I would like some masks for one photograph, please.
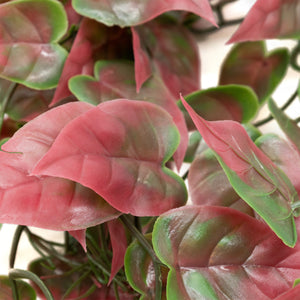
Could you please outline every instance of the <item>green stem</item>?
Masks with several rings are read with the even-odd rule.
[[[145,250],[150,256],[152,260],[155,274],[155,300],[161,300],[162,293],[162,289],[161,272],[160,267],[161,263],[157,257],[152,247],[141,233],[137,229],[131,222],[128,217],[129,216],[123,215],[121,215],[120,218],[121,220],[127,228],[132,234],[139,242]]]
[[[12,244],[9,259],[9,267],[12,268],[14,267],[16,256],[17,251],[21,236],[25,228],[25,226],[23,226],[19,225],[18,227],[17,225],[16,231],[15,231]]]
[[[9,279],[11,283],[13,294],[13,299],[16,300],[20,300],[17,288],[16,280],[19,279],[27,279],[33,281],[41,290],[45,296],[46,300],[54,300],[52,293],[49,290],[40,278],[35,274],[29,271],[22,270],[16,269],[11,269],[9,273]]]
[[[298,41],[297,45],[292,49],[290,59],[290,64],[293,69],[297,71],[300,71],[300,67],[297,61],[298,57],[300,53],[300,41]]]
[[[290,97],[286,102],[286,103],[279,109],[283,111],[285,110],[290,106],[297,96],[298,94],[298,90],[296,90]],[[275,118],[271,115],[269,115],[269,116],[259,121],[254,123],[253,125],[257,127],[261,126],[273,120]]]

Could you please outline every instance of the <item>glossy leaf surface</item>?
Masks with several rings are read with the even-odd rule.
[[[95,105],[105,101],[120,98],[139,100],[150,102],[157,104],[165,109],[169,112],[177,126],[181,137],[180,144],[174,155],[174,159],[179,170],[182,163],[187,146],[188,140],[188,133],[185,121],[183,115],[177,106],[175,100],[158,76],[153,76],[146,81],[138,93],[136,91],[134,68],[133,63],[129,61],[98,61],[95,66],[95,78],[87,76],[77,76],[71,79],[69,83],[70,90],[79,100],[91,103]]]
[[[196,114],[183,98],[182,100],[184,105],[188,111],[197,128],[209,147],[216,153],[217,157],[225,172],[231,184],[242,199],[248,203],[266,222],[278,236],[282,239],[284,243],[292,247],[296,244],[297,235],[291,206],[299,202],[297,192],[288,178],[251,140],[243,127],[238,123],[231,121],[207,121]]]
[[[151,67],[155,73],[158,71],[165,84],[176,99],[178,99],[180,93],[186,95],[200,89],[200,65],[198,44],[194,36],[182,26],[163,20],[156,20],[146,24],[132,28],[133,36],[133,46],[135,61],[135,75],[138,91],[142,84],[151,74]]]
[[[300,138],[299,140],[300,134],[300,129],[297,124],[297,122],[291,119],[280,109],[278,107],[274,100],[270,99],[268,103],[269,104],[269,108],[272,114],[276,120],[278,124],[283,131],[290,140],[296,147],[300,152]]]
[[[144,248],[135,240],[131,243],[126,252],[124,265],[125,269],[126,277],[130,285],[138,292],[142,295],[140,299],[143,300],[147,300],[154,299],[155,295],[155,280],[153,263],[150,256]],[[166,290],[165,292],[167,274],[168,270],[165,266],[161,266],[161,277],[163,285],[162,294],[162,300],[166,300]],[[145,236],[145,238],[151,246],[152,244],[152,235],[149,234]]]
[[[286,141],[278,136],[274,134],[268,134],[262,136],[256,141],[256,145],[279,167],[283,170],[290,180],[294,186],[300,196],[300,180],[299,176],[300,172],[300,155],[298,151]]]
[[[126,232],[121,221],[118,219],[110,221],[107,224],[110,236],[111,243],[113,252],[113,256],[111,268],[111,272],[108,284],[109,285],[114,277],[121,268],[123,267],[124,263],[125,251],[126,253],[128,243],[127,242]]]
[[[197,156],[193,161],[190,167],[188,178],[189,193],[192,203],[196,205],[209,205],[230,207],[241,211],[253,216],[254,215],[253,211],[240,197],[235,191],[231,185],[225,173],[211,149],[207,149]]]
[[[284,48],[280,48],[268,53],[267,52],[265,42],[249,42],[238,44],[232,48],[223,63],[220,74],[219,85],[236,84],[247,85],[253,89],[256,93],[260,103],[263,103],[271,95],[286,73],[289,62],[289,57],[288,50]]]
[[[94,63],[100,59],[112,59],[116,56],[120,58],[127,57],[129,51],[131,51],[131,41],[125,31],[117,27],[112,27],[110,28],[91,19],[83,18],[69,55],[64,66],[62,74],[60,78],[58,86],[51,104],[53,105],[65,98],[71,95],[71,93],[68,88],[68,82],[71,77],[82,74],[89,75],[93,75]]]
[[[21,280],[18,280],[17,282],[16,280],[19,297],[23,300],[35,300],[36,298],[36,294],[34,289],[27,283]],[[0,276],[0,296],[1,300],[14,300],[11,285],[8,277],[4,275]]]
[[[170,2],[169,1],[149,0],[144,1],[138,0],[130,0],[126,1],[122,0],[110,0],[106,1],[96,0],[73,0],[72,4],[75,10],[80,14],[95,20],[108,26],[117,25],[122,27],[127,26],[134,26],[148,21],[167,11],[176,10],[182,10],[194,13],[204,18],[213,24],[215,24],[214,17],[209,2],[206,0],[198,0],[194,1],[190,0],[174,0]]]
[[[295,279],[300,276],[300,260],[299,243],[293,248],[286,247],[274,234],[266,224],[235,210],[229,208],[208,206],[186,206],[181,208],[172,210],[160,216],[156,221],[153,232],[153,246],[158,257],[170,268],[167,285],[167,298],[172,300],[187,299],[204,299],[227,300],[252,299],[269,300],[274,298],[291,288]]]
[[[300,34],[300,24],[299,20],[300,14],[300,0],[257,0],[247,15],[245,19],[229,41],[229,43],[233,43],[246,41],[279,38],[299,38]]]
[[[170,116],[158,106],[151,103],[129,100],[117,100],[102,103],[72,121],[63,129],[51,148],[34,169],[34,174],[56,176],[70,179],[80,183],[92,189],[100,195],[115,208],[125,213],[130,213],[137,216],[146,216],[157,215],[169,209],[183,205],[186,201],[186,190],[183,182],[180,177],[164,166],[173,154],[179,142],[179,135],[177,129]]]
[[[244,86],[234,85],[230,85],[226,86],[221,86],[214,88],[210,88],[206,90],[201,90],[186,96],[185,98],[195,111],[204,118],[211,121],[220,120],[234,120],[240,122],[247,122],[255,116],[258,108],[258,101],[256,96],[250,88]],[[194,124],[181,102],[179,102],[179,107],[184,111],[188,126],[189,129],[194,129]]]
[[[58,40],[63,36],[67,28],[67,18],[62,5],[58,1],[42,0],[18,0],[5,3],[0,5],[0,30],[1,34],[0,41],[0,77],[24,84],[29,87],[39,89],[48,89],[56,86],[66,57],[67,53],[62,47],[57,44]]]
[[[0,220],[4,223],[11,223],[34,226],[44,228],[59,230],[76,230],[85,228],[117,217],[119,213],[105,202],[104,200],[91,190],[77,183],[64,179],[45,176],[30,176],[33,167],[48,150],[58,134],[66,124],[76,117],[89,110],[92,106],[85,103],[75,102],[58,107],[43,114],[28,123],[23,127],[7,142],[1,148],[8,152],[0,152],[0,205],[1,209]]]

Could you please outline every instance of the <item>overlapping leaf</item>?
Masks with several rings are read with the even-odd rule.
[[[46,155],[41,159],[34,170],[34,174],[56,176],[70,179],[80,183],[94,190],[115,208],[125,213],[130,213],[137,216],[146,216],[157,215],[169,209],[183,205],[186,201],[186,190],[183,182],[180,177],[164,166],[173,154],[179,142],[179,133],[169,114],[158,106],[151,103],[129,100],[116,100],[102,103],[70,122],[61,132]]]
[[[185,98],[195,111],[204,118],[210,120],[234,120],[240,122],[247,122],[255,116],[258,108],[258,101],[256,96],[250,88],[244,86],[234,85],[230,85],[226,86],[221,86],[199,91],[186,96]],[[178,103],[179,107],[184,111],[189,130],[190,129],[194,129],[194,125],[188,113],[185,109],[181,102]]]
[[[231,121],[207,121],[196,114],[183,98],[182,100],[184,105],[188,111],[201,135],[211,149],[216,153],[217,157],[225,172],[231,184],[242,199],[246,201],[267,223],[278,236],[282,239],[284,243],[292,247],[296,244],[297,236],[293,214],[292,205],[296,205],[299,201],[296,191],[289,179],[251,140],[242,126],[238,123]]]
[[[80,27],[73,44],[69,55],[64,66],[62,74],[60,78],[58,86],[51,104],[53,105],[65,98],[71,95],[71,93],[68,88],[68,82],[71,77],[81,74],[92,75],[94,68],[94,63],[100,59],[111,59],[116,57],[123,58],[128,56],[129,48],[131,48],[130,39],[125,31],[117,27],[110,28],[91,19],[84,18],[81,23]]]
[[[0,218],[0,222],[27,225],[58,230],[73,230],[82,229],[117,217],[119,213],[105,202],[102,198],[91,190],[82,186],[77,183],[64,179],[45,176],[30,176],[31,170],[38,161],[48,150],[58,134],[63,127],[74,118],[75,118],[93,107],[85,103],[77,102],[73,102],[59,107],[43,114],[28,123],[23,127],[6,143],[2,147],[6,152],[0,152],[0,205],[1,209]]]
[[[19,297],[23,300],[35,300],[36,298],[36,294],[34,289],[27,283],[21,280],[16,281]],[[3,300],[13,300],[13,294],[12,290],[11,283],[8,277],[4,275],[0,276],[0,298]]]
[[[123,27],[126,26],[134,26],[148,21],[165,12],[173,10],[182,10],[191,12],[199,15],[213,24],[215,24],[214,17],[208,0],[199,0],[195,1],[191,0],[177,0],[169,1],[149,0],[143,1],[129,0],[125,1],[121,0],[110,0],[106,1],[96,0],[73,0],[72,3],[75,10],[80,14],[89,18],[94,19],[109,26],[116,25]]]
[[[300,152],[300,138],[299,140],[300,134],[300,129],[298,126],[296,121],[291,119],[280,109],[278,107],[274,100],[270,99],[268,100],[269,108],[272,114],[276,120],[278,124],[283,131],[290,140],[296,147]]]
[[[250,86],[256,93],[261,104],[271,95],[286,73],[289,63],[289,57],[288,50],[284,48],[277,49],[267,54],[265,42],[248,42],[239,44],[232,48],[222,65],[219,82],[220,85],[233,84],[238,84]]]
[[[300,34],[300,24],[299,20],[300,14],[300,0],[273,0],[275,1],[257,0],[247,15],[244,21],[233,35],[229,41],[229,43],[243,42],[244,41],[259,40],[277,38],[299,38]]]
[[[299,284],[295,286],[297,287],[294,287],[282,294],[276,298],[274,299],[277,300],[286,300],[297,299],[298,295],[299,297],[300,289],[300,285]]]
[[[147,78],[151,75],[152,71],[158,70],[164,82],[176,99],[178,99],[180,93],[185,95],[200,89],[200,66],[198,45],[194,37],[183,27],[177,24],[169,23],[162,19],[161,21],[157,20],[151,22],[144,25],[132,28],[133,36],[133,46],[135,61],[135,76],[138,90]]]
[[[50,0],[18,0],[5,3],[0,5],[0,30],[1,34],[0,41],[0,77],[24,84],[29,87],[40,89],[46,89],[51,88],[57,85],[58,81],[67,53],[62,47],[57,44],[58,40],[63,36],[67,28],[67,18],[63,7],[59,2]]]
[[[210,205],[230,207],[246,213],[253,216],[253,211],[240,197],[235,191],[228,180],[226,175],[214,154],[212,150],[207,149],[195,158],[190,167],[188,177],[189,189],[189,193],[192,203],[196,205]]]
[[[158,76],[153,76],[147,80],[138,93],[136,91],[134,68],[133,63],[129,61],[98,61],[95,66],[95,78],[87,76],[77,76],[72,78],[69,83],[70,90],[79,100],[91,103],[96,105],[104,101],[120,98],[139,100],[155,103],[166,109],[171,115],[178,128],[181,137],[180,144],[174,155],[174,159],[179,170],[182,163],[186,150],[188,142],[188,134],[186,124],[183,116],[176,104],[175,100]]]
[[[137,241],[133,241],[126,251],[125,260],[124,264],[125,268],[126,277],[129,283],[135,290],[141,294],[140,300],[147,300],[154,299],[155,295],[155,276],[153,276],[154,270],[153,263],[149,254]],[[165,291],[168,268],[162,265],[161,268],[162,292],[162,300],[166,300],[166,291]],[[145,238],[151,246],[152,244],[152,235],[149,234],[145,236]]]
[[[167,285],[167,298],[172,300],[191,299],[206,299],[225,300],[253,299],[268,300],[273,299],[291,288],[295,279],[300,276],[300,246],[298,242],[293,249],[286,246],[274,234],[266,224],[235,210],[229,208],[208,206],[186,206],[181,208],[172,210],[160,216],[156,221],[153,232],[153,246],[158,257],[170,268]]]

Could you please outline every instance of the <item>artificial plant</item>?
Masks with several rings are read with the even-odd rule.
[[[44,299],[167,299],[171,300],[208,299],[295,299],[299,298],[300,258],[299,228],[300,152],[298,119],[292,120],[284,111],[298,96],[298,90],[292,92],[281,107],[273,100],[273,93],[286,75],[288,68],[300,70],[297,60],[300,49],[297,39],[300,35],[300,0],[257,0],[245,18],[226,20],[224,10],[233,0],[150,0],[146,1],[136,0],[3,0],[0,5],[0,118],[1,140],[0,165],[0,223],[18,224],[11,248],[9,273],[0,277],[0,299],[36,299],[37,295]],[[240,22],[238,29],[227,41],[233,45],[220,68],[219,82],[216,87],[201,89],[198,37]],[[25,234],[40,257],[28,263],[28,271],[14,268],[20,237]],[[53,241],[33,233],[32,226],[64,232],[64,243]],[[297,41],[291,51],[284,47],[268,51],[265,39],[291,39]],[[259,127],[274,118],[287,138],[269,132],[262,134]],[[257,119],[257,113],[267,106],[271,115],[264,119]]]

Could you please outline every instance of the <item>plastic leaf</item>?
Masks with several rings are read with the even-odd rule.
[[[274,100],[270,99],[268,103],[270,111],[276,120],[278,124],[283,131],[294,145],[295,145],[299,152],[300,150],[300,138],[299,140],[300,134],[300,129],[297,124],[297,122],[291,119],[280,109],[279,109]]]
[[[126,252],[124,265],[125,269],[126,277],[129,283],[136,291],[142,295],[140,300],[147,300],[154,299],[155,295],[155,280],[153,263],[150,256],[144,248],[135,240],[131,243]],[[168,269],[162,265],[161,268],[162,281],[163,285],[162,294],[162,300],[166,299],[165,288]],[[152,244],[152,234],[146,234],[145,238],[151,246]]]
[[[300,14],[300,4],[299,0],[257,0],[247,15],[244,21],[230,39],[228,43],[232,43],[255,40],[260,40],[278,38],[299,38],[300,34],[300,24],[299,20]]]
[[[261,136],[256,142],[256,145],[279,167],[280,167],[289,178],[300,196],[300,182],[299,178],[300,170],[300,153],[292,146],[286,141],[278,136],[274,134],[269,134]]]
[[[238,44],[234,47],[231,50],[223,63],[220,75],[219,84],[223,85],[230,84],[237,84],[246,85],[252,88],[256,93],[260,103],[263,103],[273,92],[285,75],[289,64],[289,54],[287,48],[280,48],[268,53],[267,53],[265,41],[261,42],[249,42]]]
[[[176,127],[171,118],[165,111],[158,106],[150,103],[130,100],[116,100],[102,103],[72,121],[63,129],[51,148],[35,167],[34,174],[55,176],[67,178],[80,183],[92,189],[100,195],[115,208],[125,213],[130,213],[137,216],[146,216],[157,215],[169,209],[183,205],[186,201],[186,188],[180,177],[164,166],[173,154],[179,144],[179,134]]]
[[[34,300],[36,299],[36,295],[35,291],[29,284],[24,281],[20,280],[16,281],[18,293],[22,300]],[[3,300],[13,300],[13,294],[10,281],[8,277],[9,276],[2,276],[4,275],[0,276],[0,298]]]
[[[207,149],[195,158],[190,167],[188,178],[189,193],[192,203],[196,205],[209,205],[230,207],[246,213],[252,216],[254,215],[253,211],[240,197],[235,191],[228,180],[226,175],[214,154],[212,150]]]
[[[133,46],[135,61],[135,74],[138,91],[142,83],[151,75],[151,66],[154,70],[158,70],[165,84],[176,99],[178,99],[180,93],[185,95],[200,89],[200,68],[199,51],[197,42],[193,36],[183,27],[177,24],[169,23],[163,20],[156,20],[132,29],[133,35]]]
[[[124,261],[125,253],[127,249],[127,241],[126,232],[121,221],[118,219],[110,221],[107,223],[113,252],[113,254],[110,277],[108,283],[109,286],[112,280],[120,269],[124,266]]]
[[[180,144],[174,155],[174,159],[178,169],[180,168],[187,148],[188,140],[188,133],[185,121],[182,113],[176,104],[175,100],[158,76],[153,76],[147,80],[138,93],[137,94],[136,89],[133,63],[129,61],[98,61],[95,66],[95,78],[87,76],[77,76],[72,78],[69,83],[70,90],[79,100],[91,103],[95,105],[105,101],[120,98],[139,100],[142,100],[160,105],[169,112],[177,126],[181,137]]]
[[[244,86],[234,85],[229,85],[227,86],[221,86],[214,88],[198,91],[186,96],[185,98],[195,111],[204,118],[210,120],[234,120],[240,122],[247,122],[255,116],[258,108],[258,101],[256,96],[250,88]],[[185,116],[189,129],[194,129],[194,125],[189,115],[180,101],[179,102],[179,107],[185,112]]]
[[[283,241],[287,245],[292,247],[295,245],[297,238],[292,210],[292,205],[298,202],[298,196],[296,191],[289,179],[251,140],[243,127],[238,123],[231,121],[206,121],[194,112],[184,99],[182,99],[184,105],[195,123],[197,128],[209,147],[216,153],[217,157],[225,172],[231,184],[240,197],[260,215],[272,229]]]
[[[130,0],[126,1],[120,0],[110,0],[106,1],[96,0],[73,0],[72,4],[75,10],[80,14],[89,18],[97,20],[98,22],[106,24],[108,26],[117,25],[121,27],[130,26],[134,26],[148,21],[167,11],[176,10],[182,10],[191,12],[199,15],[215,25],[214,17],[208,0],[198,0],[194,1],[190,0],[178,0],[168,1],[150,0],[142,1]]]
[[[101,223],[117,217],[120,213],[107,204],[104,200],[91,190],[82,186],[77,183],[64,179],[45,176],[29,176],[34,166],[39,160],[48,150],[58,134],[66,124],[76,117],[89,110],[92,106],[85,103],[74,102],[56,108],[45,113],[36,118],[17,131],[17,133],[7,142],[1,148],[8,152],[0,152],[0,203],[1,209],[0,218],[0,222],[27,225],[58,230],[76,230],[81,229]]]
[[[168,212],[160,216],[156,221],[153,232],[153,247],[159,259],[170,268],[167,285],[167,298],[172,300],[187,299],[211,299],[220,300],[257,299],[266,300],[273,299],[292,287],[294,280],[300,276],[300,259],[299,242],[293,249],[286,246],[278,239],[266,224],[231,208],[207,206],[186,206]]]
[[[5,3],[0,6],[0,30],[1,34],[0,43],[0,77],[8,79],[20,83],[32,88],[41,89],[48,89],[56,86],[66,57],[67,53],[62,47],[57,44],[58,40],[63,36],[67,28],[67,18],[63,7],[59,2],[50,0],[18,0]]]

